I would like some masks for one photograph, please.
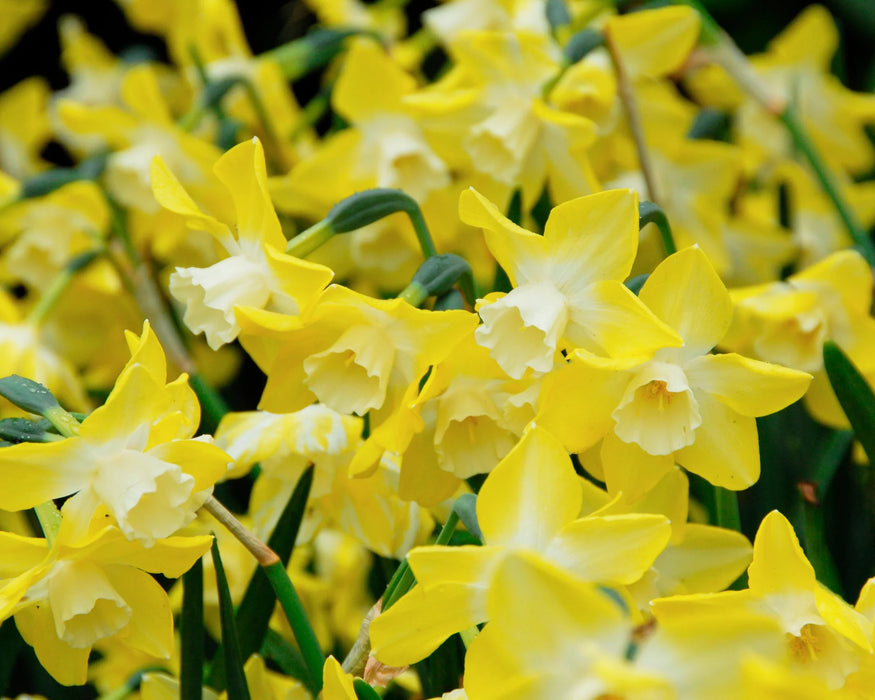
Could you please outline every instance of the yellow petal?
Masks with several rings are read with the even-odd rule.
[[[764,594],[789,590],[798,591],[813,591],[817,584],[813,568],[807,559],[800,545],[792,526],[780,512],[773,510],[762,519],[754,543],[754,559],[748,570],[750,590],[758,594]]]
[[[610,190],[565,202],[552,209],[546,222],[544,235],[551,259],[552,281],[570,296],[597,280],[625,280],[631,270],[638,246],[638,194],[632,190]]]
[[[695,434],[695,443],[675,453],[676,461],[689,471],[696,473],[715,485],[734,490],[745,489],[757,481],[760,473],[759,449],[756,422],[753,417],[743,416],[708,394],[696,393],[702,422]]]
[[[403,666],[424,659],[451,635],[487,620],[485,588],[455,583],[444,583],[427,588],[417,585],[390,608],[372,621],[370,629],[372,649],[377,659],[390,666]]]
[[[653,566],[659,571],[661,592],[666,595],[704,593],[714,593],[726,589],[749,565],[752,555],[752,547],[745,536],[735,531],[690,522],[685,528],[683,541],[667,548],[659,556]]]
[[[692,358],[707,352],[723,339],[732,320],[732,304],[728,292],[704,253],[696,246],[679,251],[669,257],[657,266],[640,291],[639,298],[662,320],[680,334],[684,341],[683,349],[678,351],[685,358]]]
[[[116,590],[130,607],[132,614],[129,622],[122,632],[126,644],[147,654],[161,658],[168,658],[173,650],[173,616],[167,594],[153,577],[132,567],[110,566],[105,569],[107,576]]]
[[[214,236],[228,248],[232,239],[231,233],[226,226],[213,217],[203,213],[194,202],[167,166],[160,155],[156,155],[152,161],[150,168],[150,177],[154,196],[161,206],[184,217],[188,227],[195,230],[205,230]]]
[[[353,684],[353,679],[351,675],[344,673],[340,664],[333,656],[329,656],[326,660],[323,669],[323,692],[322,697],[326,700],[356,700],[356,695]]]
[[[610,494],[616,494],[622,492],[624,499],[633,500],[639,498],[656,485],[676,465],[673,455],[652,455],[646,452],[636,444],[623,442],[613,432],[605,435],[600,454],[604,470],[607,489]]]
[[[605,29],[614,40],[627,70],[633,75],[664,76],[679,69],[697,43],[701,25],[698,12],[691,7],[675,6],[637,12],[612,17],[607,20]]]
[[[382,113],[396,112],[401,111],[403,96],[414,91],[417,82],[409,75],[388,55],[380,44],[371,40],[355,41],[348,51],[342,68],[333,89],[331,99],[333,108],[350,123],[358,123]]]
[[[576,473],[567,453],[558,440],[545,430],[532,426],[520,442],[491,472],[484,483],[477,500],[477,513],[479,525],[488,544],[531,548],[542,552],[561,528],[576,518],[581,506],[582,493]]]
[[[269,195],[263,147],[257,137],[233,147],[215,163],[214,170],[217,177],[231,194],[236,210],[236,224],[237,234],[240,241],[264,243],[278,250],[285,250],[286,240],[282,233],[281,227]]]
[[[69,438],[63,441],[42,444],[36,443],[24,443],[5,448],[0,453],[0,474],[5,488],[0,489],[0,509],[14,511],[30,508],[48,500],[69,495],[87,486],[89,478],[94,468],[90,451],[85,446],[80,438]]]
[[[568,451],[574,453],[581,453],[593,446],[612,429],[614,422],[611,414],[618,404],[628,383],[628,374],[620,371],[613,371],[592,367],[580,362],[572,362],[548,374],[544,379],[538,401],[539,410],[535,418],[536,424],[557,436]]]
[[[734,353],[714,355],[704,355],[689,362],[684,369],[691,384],[695,389],[713,395],[740,415],[757,417],[775,413],[801,398],[811,382],[812,375],[778,365],[750,359]]]
[[[595,516],[574,521],[560,531],[545,553],[547,559],[583,579],[594,583],[611,584],[632,584],[646,572],[666,546],[671,534],[671,528],[667,517],[659,515],[629,514],[630,515]]]
[[[16,626],[25,642],[32,646],[41,665],[57,681],[63,685],[82,685],[86,683],[88,672],[88,659],[91,648],[73,648],[59,639],[55,630],[55,624],[51,610],[46,602],[41,602],[18,611],[15,615]]]
[[[659,348],[680,346],[683,341],[671,324],[648,308],[624,285],[614,280],[603,280],[590,285],[570,298],[570,317],[565,332],[565,337],[573,346],[598,354],[605,354],[611,357],[619,357],[651,354]]]
[[[474,189],[470,188],[461,193],[459,201],[459,217],[465,224],[482,228],[490,251],[507,274],[511,282],[515,287],[527,282],[537,282],[550,278],[544,263],[547,253],[547,245],[544,238],[519,227],[504,216],[495,205]]]

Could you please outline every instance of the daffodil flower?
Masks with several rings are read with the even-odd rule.
[[[162,347],[146,322],[142,336],[128,335],[131,357],[104,406],[96,409],[80,427],[78,436],[50,443],[23,443],[0,450],[0,473],[7,487],[0,496],[0,508],[19,511],[57,497],[72,496],[65,505],[67,517],[83,529],[99,507],[106,506],[127,538],[149,545],[186,525],[210,494],[214,483],[225,473],[231,458],[207,439],[191,439],[199,424],[199,405],[185,375],[166,385],[166,363]]]
[[[528,369],[545,374],[554,368],[557,352],[564,348],[579,348],[613,357],[651,353],[659,347],[681,344],[676,333],[657,318],[622,284],[631,269],[638,243],[637,195],[629,190],[614,190],[572,200],[553,208],[542,237],[514,225],[490,202],[473,189],[463,192],[459,204],[462,221],[483,228],[488,247],[515,286],[507,296],[486,298],[478,308],[484,324],[475,332],[479,344],[490,349],[490,354],[510,377],[520,379]]]
[[[375,655],[383,662],[396,667],[422,659],[452,634],[488,620],[486,597],[496,581],[495,573],[502,560],[515,551],[530,552],[548,560],[583,581],[606,584],[631,584],[640,578],[667,543],[671,531],[667,518],[661,515],[633,514],[577,518],[583,503],[582,486],[562,445],[547,432],[534,426],[490,474],[477,497],[477,519],[484,538],[483,546],[444,547],[434,546],[414,548],[407,557],[419,585],[371,623],[370,632]]]
[[[464,684],[470,698],[481,700],[520,700],[537,697],[576,700],[618,697],[633,699],[710,698],[729,700],[740,697],[743,658],[752,653],[774,654],[782,643],[775,623],[756,612],[722,616],[703,610],[697,619],[690,616],[680,622],[658,619],[655,624],[639,624],[607,592],[531,555],[516,553],[509,556],[498,566],[494,583],[488,595],[489,623],[470,644],[466,660]]]
[[[654,270],[639,294],[640,300],[685,340],[682,347],[662,347],[647,361],[633,358],[606,360],[575,350],[575,360],[544,380],[537,423],[558,434],[570,451],[583,452],[603,438],[600,456],[609,493],[624,492],[630,499],[645,492],[677,463],[717,485],[737,490],[751,486],[759,477],[759,456],[755,417],[773,413],[802,397],[812,379],[809,374],[732,354],[707,354],[727,333],[732,315],[731,298],[703,252],[695,246],[670,256]]]
[[[0,620],[13,615],[22,637],[33,647],[40,662],[57,681],[65,685],[78,685],[86,683],[89,657],[93,644],[109,639],[160,658],[169,658],[173,649],[173,618],[167,594],[149,572],[177,578],[210,548],[211,538],[207,536],[158,538],[148,549],[139,542],[130,542],[115,525],[105,509],[81,537],[77,533],[80,524],[67,519],[69,508],[62,508],[65,517],[52,548],[43,539],[0,533],[0,558],[4,563],[0,588]]]
[[[685,623],[704,611],[719,612],[728,619],[735,615],[755,613],[769,617],[777,623],[782,636],[786,661],[795,671],[817,675],[832,691],[841,688],[850,674],[856,671],[872,651],[872,622],[817,581],[814,570],[805,556],[791,525],[778,511],[772,511],[762,521],[755,539],[753,561],[748,569],[749,589],[704,595],[678,596],[656,600],[653,604],[654,613],[661,621]]]
[[[338,285],[331,285],[320,297],[312,312],[303,324],[292,318],[266,314],[248,309],[238,309],[238,317],[244,326],[243,343],[269,377],[259,408],[280,413],[298,410],[317,399],[338,412],[364,415],[367,411],[393,408],[412,382],[418,382],[430,366],[442,360],[462,337],[473,330],[477,320],[474,315],[463,310],[433,311],[418,309],[401,299],[375,299]]]
[[[186,306],[183,320],[193,332],[205,334],[208,343],[214,350],[235,339],[241,330],[235,316],[235,308],[248,307],[295,316],[306,311],[334,274],[329,268],[284,254],[286,241],[268,193],[263,149],[257,138],[234,147],[219,159],[214,168],[215,174],[229,192],[236,208],[236,225],[232,228],[200,210],[159,157],[152,164],[152,181],[156,198],[166,208],[183,216],[189,229],[209,231],[229,255],[208,268],[177,268],[170,278],[170,292]]]

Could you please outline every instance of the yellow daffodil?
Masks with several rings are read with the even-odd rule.
[[[77,374],[69,359],[58,350],[60,346],[52,342],[51,334],[44,333],[40,325],[32,322],[26,318],[19,304],[7,292],[0,292],[0,376],[20,375],[30,378],[46,386],[71,410],[87,410],[89,405],[81,378]]]
[[[473,333],[460,341],[445,360],[435,365],[421,389],[412,383],[397,410],[371,434],[356,454],[350,466],[351,474],[358,475],[370,473],[377,463],[391,462],[400,468],[399,494],[404,498],[410,498],[423,505],[433,506],[450,497],[459,488],[461,480],[480,473],[487,473],[516,445],[525,425],[533,418],[535,394],[527,398],[526,389],[531,389],[531,381],[511,381],[489,356],[487,349],[475,344]]]
[[[491,471],[477,498],[477,519],[484,538],[483,546],[444,547],[436,546],[414,548],[407,557],[419,585],[371,623],[371,640],[378,660],[397,667],[424,658],[451,634],[487,620],[486,596],[497,580],[494,572],[509,552],[529,551],[563,568],[581,580],[605,584],[629,584],[638,580],[665,546],[671,533],[668,520],[662,515],[634,514],[577,518],[583,502],[582,486],[562,445],[546,431],[532,427],[517,446]]]
[[[35,289],[45,289],[76,255],[100,249],[109,225],[110,212],[104,196],[96,184],[84,181],[68,183],[41,198],[26,200],[5,213],[0,222],[0,230],[6,235],[15,235],[11,244],[4,249],[0,268],[5,278],[12,284],[21,283]],[[108,261],[96,261],[78,277],[91,286],[109,293],[119,293],[122,284]]]
[[[551,106],[542,98],[545,87],[559,72],[559,56],[555,46],[546,36],[527,32],[471,32],[461,33],[449,49],[456,66],[453,72],[416,102],[422,112],[433,116],[454,114],[459,146],[470,162],[468,169],[473,169],[505,185],[509,194],[514,185],[520,186],[525,211],[532,206],[547,184],[553,201],[562,202],[595,191],[598,186],[585,153],[596,137],[595,125],[589,119]]]
[[[0,507],[11,511],[29,508],[50,499],[71,495],[65,506],[69,519],[85,528],[94,512],[103,504],[114,517],[125,536],[150,544],[158,538],[168,536],[193,519],[195,512],[210,495],[213,484],[225,473],[230,457],[206,439],[190,439],[199,424],[199,406],[185,375],[166,385],[166,364],[162,348],[146,322],[142,336],[128,335],[131,357],[104,406],[94,411],[80,427],[78,436],[45,444],[23,443],[0,451],[0,472],[9,486],[0,497]]]
[[[471,189],[460,197],[460,216],[464,222],[483,228],[487,244],[515,287],[507,296],[489,298],[478,308],[484,323],[476,332],[477,342],[490,350],[490,354],[509,376],[519,380],[528,369],[543,373],[553,369],[558,350],[575,347],[610,356],[646,354],[661,346],[681,343],[673,331],[651,314],[622,283],[631,269],[638,242],[637,195],[627,190],[616,190],[579,198],[553,208],[543,237],[520,228],[503,216],[493,204]]]
[[[332,92],[332,107],[351,126],[328,138],[323,146],[293,168],[287,177],[274,181],[274,192],[279,208],[320,218],[335,203],[359,190],[376,187],[400,188],[418,201],[424,200],[429,193],[447,186],[450,181],[449,168],[429,142],[429,135],[405,100],[417,89],[416,80],[399,66],[380,46],[369,40],[359,40],[351,46]]]
[[[237,311],[245,332],[241,340],[269,377],[260,408],[275,412],[288,412],[300,409],[317,399],[338,412],[363,414],[371,410],[390,412],[410,384],[419,381],[429,367],[443,359],[462,336],[471,332],[476,323],[476,315],[460,310],[434,312],[415,308],[401,299],[375,300],[338,285],[332,285],[323,293],[303,327],[293,319],[274,318],[245,309]],[[263,338],[268,342],[256,345]]]
[[[750,354],[765,361],[775,362],[815,374],[811,388],[805,397],[806,405],[816,419],[828,425],[844,428],[848,423],[831,387],[823,367],[822,348],[824,340],[833,340],[846,351],[870,380],[875,376],[870,350],[875,333],[875,321],[870,314],[872,295],[872,271],[867,263],[857,251],[848,250],[835,253],[784,281],[733,290],[732,295],[735,306],[735,314],[730,333],[720,344],[727,349]]]
[[[776,621],[783,636],[783,654],[771,654],[767,658],[777,659],[797,672],[814,674],[832,690],[840,689],[848,676],[859,668],[864,657],[872,653],[872,622],[817,581],[813,568],[806,558],[789,522],[778,511],[772,511],[761,522],[754,544],[754,557],[748,572],[750,589],[698,596],[679,596],[653,601],[654,612],[660,621],[688,622],[703,612],[719,612],[726,617],[753,612],[770,617]]]
[[[183,216],[189,229],[209,231],[229,255],[209,268],[177,268],[170,278],[170,292],[185,305],[184,321],[194,333],[204,333],[210,346],[215,349],[234,340],[241,329],[235,317],[235,308],[249,307],[293,315],[305,312],[332,277],[332,272],[326,267],[297,259],[284,253],[286,242],[267,190],[264,156],[260,141],[254,139],[234,147],[218,160],[214,168],[216,175],[230,193],[236,209],[236,224],[234,228],[201,211],[160,158],[155,159],[152,168],[152,180],[156,198],[166,208]]]
[[[12,47],[20,36],[33,24],[37,22],[49,5],[44,0],[3,0],[0,4],[0,14],[6,18],[0,31],[0,54],[4,53]]]
[[[47,115],[47,104],[49,96],[49,87],[43,78],[33,77],[24,80],[0,94],[0,165],[4,172],[18,179],[24,179],[47,167],[39,154],[51,137],[51,129]]]
[[[161,658],[169,658],[173,647],[173,619],[166,593],[147,572],[159,573],[172,578],[180,576],[210,547],[211,537],[174,537],[155,540],[148,549],[139,542],[131,542],[114,526],[108,512],[104,511],[80,537],[78,523],[64,519],[53,546],[49,548],[45,540],[0,533],[4,580],[0,585],[0,619],[13,614],[22,637],[33,647],[42,665],[63,685],[76,685],[86,683],[89,653],[94,644],[107,638]]]
[[[668,258],[653,271],[638,296],[653,313],[685,339],[683,348],[668,347],[657,350],[652,359],[642,362],[634,358],[607,361],[576,351],[574,361],[545,380],[537,423],[559,434],[568,449],[577,452],[587,450],[603,437],[600,458],[609,492],[623,491],[629,499],[646,491],[677,463],[715,484],[737,490],[751,486],[759,477],[759,455],[755,417],[775,412],[801,397],[812,379],[808,374],[733,354],[711,355],[707,353],[724,338],[732,318],[731,298],[704,254],[699,248],[688,248]]]
[[[471,700],[547,698],[596,700],[609,697],[622,697],[632,700],[716,698],[727,700],[740,697],[742,660],[753,651],[768,654],[779,648],[780,638],[774,623],[758,614],[737,614],[734,618],[705,614],[675,624],[671,621],[638,626],[610,594],[534,557],[514,553],[499,565],[495,583],[487,598],[491,620],[470,645],[465,665],[465,688]]]
[[[261,412],[230,414],[223,419],[216,434],[216,443],[235,458],[235,465],[230,475],[242,474],[258,461],[262,471],[253,489],[250,504],[256,534],[265,538],[272,532],[300,477],[309,464],[314,464],[314,480],[310,493],[310,503],[299,537],[300,541],[310,541],[318,528],[335,527],[353,536],[373,551],[384,556],[402,557],[415,543],[421,542],[432,529],[432,518],[414,503],[405,502],[398,499],[397,476],[385,467],[365,479],[349,479],[349,463],[361,442],[361,419],[339,414],[322,404],[314,404],[294,413],[276,414]]]

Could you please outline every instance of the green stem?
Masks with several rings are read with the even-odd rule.
[[[286,615],[314,683],[317,690],[321,689],[322,677],[322,668],[325,660],[320,645],[282,561],[276,553],[252,533],[214,497],[210,497],[203,507],[239,540],[256,559],[267,577]]]
[[[410,590],[415,583],[415,578],[406,559],[398,568],[387,586],[383,596],[383,611],[387,610],[399,599]],[[451,511],[434,544],[438,545],[445,545],[449,543],[459,521],[459,517],[455,510]]]
[[[639,231],[648,223],[653,223],[658,227],[662,241],[663,246],[667,256],[676,253],[677,249],[668,219],[664,211],[656,203],[644,201],[639,204]]]
[[[323,219],[292,238],[288,243],[286,249],[286,254],[299,258],[304,258],[327,242],[335,233],[334,229],[328,221]]]
[[[437,252],[421,210],[417,205],[406,210],[413,226],[421,249],[426,258],[436,256]]]
[[[227,681],[228,697],[237,700],[250,700],[248,685],[243,666],[243,661],[240,651],[232,600],[219,549],[217,538],[213,536],[211,550],[216,576],[220,613],[221,631]]]
[[[183,575],[183,599],[180,620],[180,646],[181,650],[180,673],[180,700],[202,700],[204,650],[203,603],[203,561],[199,558],[189,571]]]
[[[626,72],[622,57],[610,32],[604,31],[604,42],[613,64],[617,82],[617,92],[624,109],[636,149],[640,167],[645,183],[649,200],[658,204],[661,200],[659,194],[655,175],[646,142],[643,125],[630,78]]]
[[[806,131],[795,109],[789,103],[778,116],[788,130],[796,147],[806,158],[824,192],[830,200],[855,244],[871,266],[875,266],[875,245],[858,220],[854,212],[841,194],[838,184],[829,168]]]
[[[321,689],[322,683],[322,669],[326,660],[317,638],[307,617],[302,604],[284,566],[281,561],[277,561],[272,564],[262,568],[273,588],[291,627],[317,691]]]
[[[727,33],[722,30],[704,6],[697,0],[683,0],[684,4],[694,7],[699,13],[703,21],[702,43],[706,46],[700,51],[707,59],[723,68],[747,94],[785,125],[798,151],[803,153],[822,189],[834,206],[848,232],[870,265],[875,265],[875,245],[857,220],[853,211],[845,200],[832,173],[804,127],[797,113],[789,103],[781,97],[774,94],[770,87],[760,78],[747,58]]]
[[[740,514],[736,492],[717,486],[713,486],[714,510],[714,524],[721,527],[737,531],[741,530]]]
[[[100,255],[103,251],[89,251],[73,258],[52,281],[49,286],[43,293],[38,301],[27,316],[27,322],[34,326],[39,325],[64,294],[76,273],[86,267]]]
[[[416,281],[412,281],[402,292],[398,294],[398,298],[403,300],[415,307],[420,307],[422,304],[429,296],[428,291],[423,285]]]

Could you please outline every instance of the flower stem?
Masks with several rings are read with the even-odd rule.
[[[804,155],[823,191],[832,203],[848,232],[870,265],[875,266],[875,246],[840,191],[837,181],[804,126],[795,108],[780,96],[776,95],[754,70],[749,60],[726,32],[720,28],[702,4],[696,0],[684,0],[685,4],[696,8],[703,20],[702,38],[705,45],[698,53],[702,58],[723,68],[736,82],[739,86],[768,112],[780,120],[786,127],[798,151]]]
[[[618,95],[623,106],[636,148],[640,166],[647,190],[647,198],[658,205],[661,200],[650,156],[646,144],[643,126],[635,95],[621,55],[611,34],[606,28],[604,35],[604,44],[608,51],[612,61],[616,75]]]
[[[190,383],[203,408],[206,428],[212,431],[229,409],[219,393],[203,379],[189,353],[182,336],[170,312],[150,268],[142,259],[131,241],[121,212],[116,204],[110,200],[113,216],[113,232],[118,242],[117,246],[110,246],[107,251],[109,258],[125,281],[142,313],[150,322],[168,358],[182,371],[189,375]]]
[[[83,269],[101,255],[103,251],[90,251],[73,257],[54,279],[40,297],[38,301],[28,314],[27,321],[34,326],[39,325],[63,295],[77,272]]]
[[[270,582],[288,620],[314,683],[321,690],[322,669],[325,659],[314,631],[304,611],[303,606],[280,558],[272,549],[253,534],[212,495],[204,504],[204,508],[238,539],[255,558]]]

